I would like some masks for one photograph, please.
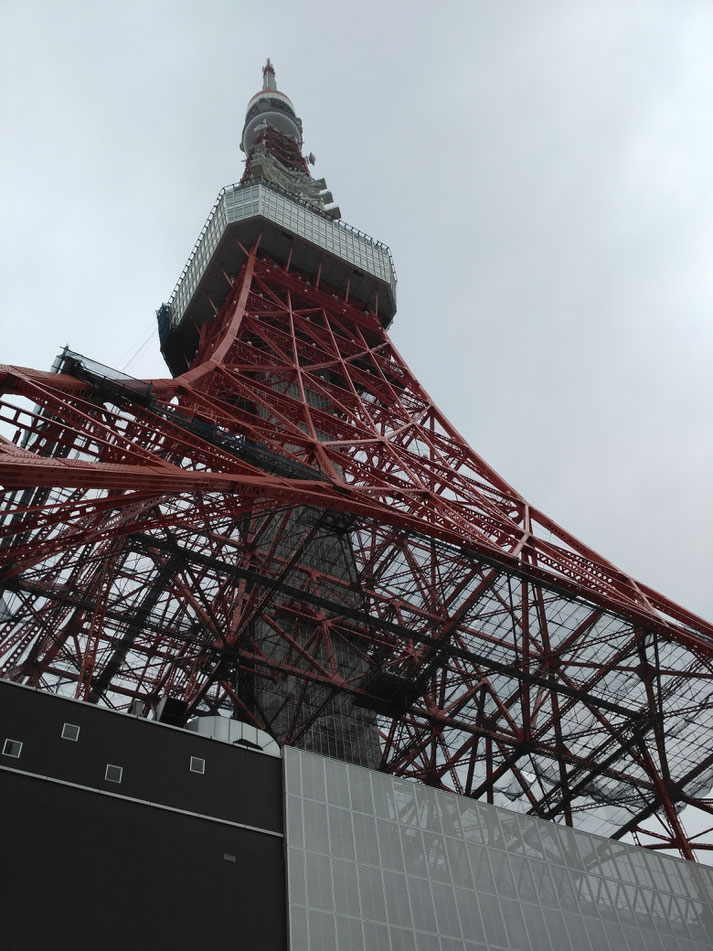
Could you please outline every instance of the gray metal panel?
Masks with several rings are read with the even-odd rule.
[[[284,752],[287,805],[288,886],[292,949],[424,949],[442,951],[481,951],[507,948],[513,951],[606,951],[626,948],[653,951],[708,951],[713,945],[713,869],[550,823],[289,747]]]

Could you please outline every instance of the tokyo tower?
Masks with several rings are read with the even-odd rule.
[[[31,687],[182,725],[194,717],[219,716],[258,726],[283,746],[300,747],[551,821],[693,857],[713,847],[710,836],[685,830],[689,806],[713,824],[713,627],[625,574],[532,506],[476,453],[438,409],[392,344],[387,331],[396,311],[396,276],[388,247],[345,223],[323,179],[314,180],[302,151],[302,124],[267,60],[261,90],[249,100],[242,137],[246,166],[240,182],[222,189],[169,301],[157,311],[161,348],[171,377],[139,381],[65,348],[50,373],[5,365],[1,378],[0,676]]]

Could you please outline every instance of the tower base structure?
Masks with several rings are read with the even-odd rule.
[[[351,300],[349,287],[318,285],[262,251],[259,239],[249,248],[214,321],[196,325],[197,345],[190,369],[169,380],[137,381],[66,351],[53,374],[7,367],[2,378],[2,418],[17,428],[16,442],[0,446],[0,476],[6,489],[2,539],[4,607],[0,660],[5,678],[118,708],[156,711],[167,697],[183,706],[180,717],[225,715],[268,731],[279,744],[309,749],[570,826],[676,850],[687,857],[711,847],[704,836],[688,837],[679,814],[686,805],[711,815],[713,629],[593,553],[529,504],[475,454],[435,406],[391,344],[379,313]]]

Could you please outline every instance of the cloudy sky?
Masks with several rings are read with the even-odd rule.
[[[391,245],[399,274],[399,311],[392,330],[395,343],[436,401],[480,453],[537,506],[628,572],[709,619],[713,619],[713,436],[713,5],[707,0],[484,2],[253,3],[204,1],[4,0],[2,7],[2,240],[0,302],[2,361],[47,369],[63,344],[119,368],[141,376],[166,375],[153,333],[155,308],[167,299],[221,186],[239,180],[243,165],[238,146],[246,101],[259,88],[265,56],[276,64],[278,86],[292,98],[304,122],[306,141],[348,221]]]

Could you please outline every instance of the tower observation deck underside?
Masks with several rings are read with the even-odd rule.
[[[123,709],[135,702],[152,712],[166,696],[182,703],[183,716],[231,716],[266,730],[282,745],[302,747],[590,831],[633,836],[690,857],[707,842],[686,836],[679,813],[689,804],[713,816],[713,627],[623,573],[532,506],[476,454],[434,404],[391,343],[385,329],[394,315],[396,278],[388,249],[305,200],[307,171],[290,169],[292,194],[263,179],[224,188],[168,305],[159,311],[162,350],[174,378],[137,381],[66,351],[51,374],[6,366],[0,378],[0,420],[17,435],[0,445],[0,478],[5,488],[0,544],[3,599],[0,615],[0,674],[22,683]],[[247,164],[272,141],[257,127]]]

